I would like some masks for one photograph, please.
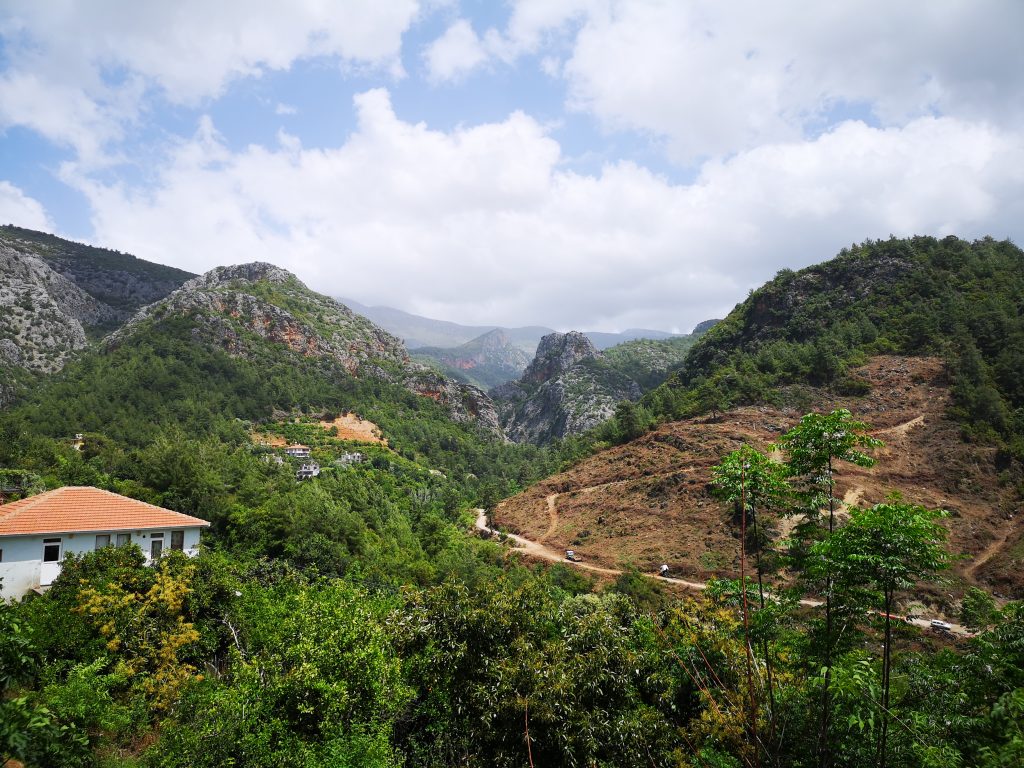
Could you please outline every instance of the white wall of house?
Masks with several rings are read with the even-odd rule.
[[[139,546],[147,559],[147,563],[152,563],[152,545],[155,540],[161,540],[164,554],[172,549],[172,531],[183,531],[183,551],[186,555],[193,556],[197,555],[201,529],[197,527],[171,529],[94,531],[57,534],[35,534],[20,536],[0,536],[0,599],[6,600],[19,598],[31,590],[49,585],[60,572],[59,561],[68,553],[81,554],[95,550],[97,546],[97,536],[109,536],[111,546],[116,544],[118,534],[128,534],[131,538],[131,543]],[[43,563],[45,540],[60,539],[60,554],[57,562]]]

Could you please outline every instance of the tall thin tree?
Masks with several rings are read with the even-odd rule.
[[[890,717],[890,691],[892,656],[891,620],[897,590],[911,587],[917,581],[949,566],[950,557],[945,547],[946,529],[936,521],[947,514],[941,510],[929,510],[921,506],[894,501],[864,509],[853,509],[848,523],[812,548],[826,566],[837,584],[847,588],[865,586],[873,587],[879,595],[885,634],[882,669],[880,726],[876,749],[876,765],[885,768],[887,760],[887,740]]]
[[[788,493],[785,468],[760,451],[748,445],[742,447],[725,456],[720,464],[713,468],[713,492],[716,497],[739,508],[741,519],[741,588],[743,600],[744,621],[748,651],[750,647],[746,579],[747,519],[751,521],[753,529],[755,561],[760,609],[765,609],[764,577],[761,559],[761,532],[759,528],[759,516],[762,511],[779,506]],[[767,636],[762,636],[761,646],[765,664],[769,702],[769,724],[774,742],[775,718],[775,702],[772,663]],[[755,699],[751,690],[751,710],[756,710]]]
[[[828,414],[811,413],[803,416],[799,424],[780,437],[779,445],[787,453],[790,475],[804,479],[804,511],[809,523],[815,523],[823,506],[828,509],[828,533],[835,530],[835,514],[839,501],[835,495],[835,470],[838,462],[847,462],[863,467],[871,467],[875,461],[862,450],[880,447],[882,442],[867,434],[868,425],[853,419],[849,410],[837,409]],[[832,574],[825,568],[824,579],[825,609],[825,634],[823,640],[823,674],[822,697],[817,750],[820,768],[827,768],[833,762],[829,736],[832,704],[830,691],[834,638],[832,592]]]

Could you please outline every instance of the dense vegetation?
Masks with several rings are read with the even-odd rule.
[[[14,408],[0,417],[0,426],[9,437],[2,450],[13,451],[31,437],[67,438],[79,431],[97,436],[97,443],[110,446],[98,459],[102,462],[117,461],[116,455],[150,445],[171,427],[190,440],[211,440],[232,448],[248,442],[247,422],[270,421],[275,414],[352,411],[381,426],[397,454],[443,472],[457,482],[504,496],[556,468],[563,457],[531,447],[515,448],[470,426],[453,423],[438,404],[373,377],[355,378],[330,359],[286,355],[280,345],[253,345],[247,358],[232,356],[208,344],[195,344],[196,325],[190,318],[172,317],[139,329],[116,348],[87,354],[41,384]]]
[[[672,417],[775,396],[786,387],[807,381],[857,391],[846,370],[872,352],[937,353],[950,359],[961,417],[971,430],[1020,449],[1023,265],[1021,251],[1006,243],[919,239],[860,245],[826,265],[780,276],[751,297],[693,348],[678,376],[586,439],[545,449],[511,445],[449,418],[439,404],[375,377],[354,378],[331,360],[290,355],[279,345],[253,343],[241,358],[202,342],[203,329],[187,316],[148,321],[118,345],[87,353],[0,415],[0,488],[28,493],[68,483],[103,487],[211,520],[202,555],[191,561],[173,552],[149,568],[135,546],[66,557],[61,575],[47,594],[0,607],[0,765],[12,757],[30,766],[458,766],[462,765],[671,766],[700,768],[861,766],[1009,768],[1024,762],[1024,605],[998,603],[977,588],[964,598],[961,620],[978,632],[972,639],[923,632],[899,619],[917,581],[934,581],[948,563],[940,512],[899,499],[853,513],[847,525],[835,525],[834,462],[869,464],[873,443],[848,413],[806,417],[779,441],[785,465],[749,449],[725,458],[715,473],[723,523],[734,527],[744,573],[740,581],[715,581],[699,598],[679,598],[636,570],[603,587],[563,565],[532,569],[505,558],[501,544],[467,536],[472,504],[485,506],[562,466],[599,441],[626,440],[642,432],[653,416]],[[316,480],[297,482],[293,465],[253,442],[254,430],[308,442],[324,471]],[[390,447],[336,441],[316,420],[350,410],[380,426]],[[800,514],[789,548],[772,550],[764,539],[765,520]],[[85,432],[85,451],[71,450],[67,437]],[[821,605],[800,604],[800,595],[819,595]]]
[[[700,335],[696,334],[659,340],[641,339],[627,341],[604,350],[604,359],[614,368],[637,383],[644,392],[649,391],[663,382],[672,370],[679,367]]]
[[[695,344],[678,374],[644,399],[645,411],[656,418],[674,418],[722,409],[733,403],[778,401],[789,384],[829,385],[845,395],[863,392],[866,385],[847,372],[873,354],[938,355],[948,360],[956,401],[956,414],[973,434],[1005,442],[1018,457],[1024,457],[1024,252],[1008,241],[983,240],[968,242],[951,236],[940,240],[929,237],[866,242],[844,250],[836,259],[797,272],[782,270],[775,279],[755,291]]]
[[[303,484],[243,446],[220,449],[170,433],[132,457],[138,480],[92,474],[105,457],[59,454],[56,468],[69,482],[134,483],[141,493],[160,493],[180,508],[216,511],[220,524],[202,555],[191,561],[173,552],[149,568],[136,547],[112,548],[65,560],[62,574],[48,592],[0,610],[0,755],[42,766],[406,766],[505,765],[628,766],[880,765],[899,766],[1017,766],[1024,752],[1024,605],[997,607],[982,594],[964,609],[981,634],[965,642],[939,638],[888,618],[906,588],[944,565],[943,533],[931,512],[898,501],[855,513],[851,523],[830,533],[823,520],[802,527],[792,570],[802,591],[830,583],[830,614],[799,606],[774,573],[779,552],[756,559],[760,596],[753,583],[717,582],[700,598],[673,599],[647,578],[632,572],[602,590],[561,564],[539,572],[503,562],[498,544],[465,537],[451,525],[444,485],[425,494],[421,468],[364,445],[368,461]],[[761,554],[755,521],[803,509],[833,492],[816,463],[858,446],[805,419],[783,441],[790,463],[776,465],[748,449],[719,472],[723,519],[748,531],[737,546]],[[880,531],[901,537],[879,549]],[[878,652],[882,631],[890,653]]]

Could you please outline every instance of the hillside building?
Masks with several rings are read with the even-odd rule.
[[[297,458],[303,458],[301,459],[309,458],[310,454],[310,448],[307,446],[299,444],[294,444],[286,447],[284,452],[288,455]]]
[[[303,463],[300,468],[296,473],[296,479],[300,481],[317,477],[320,473],[320,466],[315,462],[310,462],[306,463]]]
[[[179,550],[190,556],[197,555],[201,529],[210,525],[207,521],[92,487],[63,487],[0,506],[0,599],[16,599],[31,591],[48,587],[59,574],[63,557],[68,553],[80,554],[107,546],[139,545],[151,565],[167,550]]]

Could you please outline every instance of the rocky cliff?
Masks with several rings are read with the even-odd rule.
[[[56,372],[105,330],[116,326],[140,306],[163,297],[191,276],[187,272],[143,261],[129,255],[75,243],[47,234],[5,225],[0,230],[0,407],[6,406],[20,386],[33,375]]]
[[[334,300],[311,291],[289,272],[266,262],[216,268],[187,282],[163,300],[145,307],[120,329],[109,336],[105,343],[113,345],[132,334],[137,325],[171,316],[188,316],[197,323],[197,331],[232,354],[246,356],[254,337],[286,347],[289,351],[308,357],[331,357],[340,362],[350,374],[357,375],[362,366],[370,362],[403,365],[408,364],[408,355],[400,341]]]
[[[163,298],[194,275],[183,270],[146,261],[118,251],[85,245],[44,233],[12,226],[0,227],[0,243],[20,253],[34,256],[107,308],[102,324],[122,322],[143,306]]]
[[[638,398],[642,391],[634,381],[611,366],[588,338],[579,332],[564,333],[554,333],[542,338],[535,357],[519,380],[492,389],[490,393],[498,407],[499,416],[507,437],[514,441],[544,444],[556,439],[584,432],[611,417],[618,402]]]
[[[162,300],[142,309],[124,326],[106,338],[104,344],[112,348],[130,338],[141,327],[179,316],[193,323],[193,338],[198,342],[212,344],[234,356],[252,359],[273,350],[308,358],[326,358],[339,363],[350,376],[375,378],[402,385],[411,391],[441,403],[455,421],[472,421],[489,430],[499,431],[497,415],[489,398],[478,388],[454,382],[411,360],[401,341],[333,299],[311,291],[291,273],[267,263],[254,263],[217,268],[189,281]]]
[[[46,373],[59,370],[74,352],[87,345],[86,327],[114,319],[115,313],[111,308],[91,296],[36,257],[16,250],[0,241],[0,355],[7,363],[37,372]]]

